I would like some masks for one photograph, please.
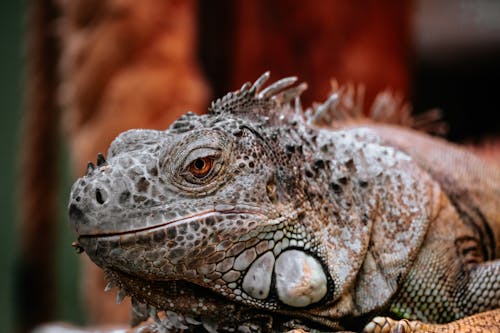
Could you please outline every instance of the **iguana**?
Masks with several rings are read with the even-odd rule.
[[[347,89],[336,89],[326,102],[303,111],[299,96],[307,87],[305,83],[295,85],[296,77],[286,78],[264,87],[270,73],[266,73],[253,83],[245,83],[240,89],[213,102],[207,115],[184,114],[165,131],[131,130],[120,134],[111,145],[106,158],[99,153],[96,165],[89,162],[86,175],[76,181],[72,188],[69,203],[70,224],[79,237],[74,246],[83,251],[105,271],[110,287],[118,286],[118,301],[128,294],[132,297],[136,323],[151,314],[163,330],[202,330],[228,332],[308,330],[335,331],[348,330],[374,332],[500,332],[500,261],[494,259],[500,255],[500,170],[457,146],[408,128],[365,121],[351,121],[359,111],[359,99]],[[374,107],[374,118],[384,112],[382,107]]]

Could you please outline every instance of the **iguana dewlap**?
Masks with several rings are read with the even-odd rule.
[[[73,184],[69,206],[71,224],[78,236],[79,245],[95,263],[104,269],[111,284],[119,286],[119,296],[131,295],[137,318],[144,319],[148,311],[156,318],[156,309],[166,311],[168,318],[161,323],[165,329],[215,329],[221,331],[282,331],[296,328],[327,330],[366,330],[374,333],[381,327],[419,332],[440,332],[448,328],[461,332],[499,332],[500,281],[500,241],[500,171],[458,147],[407,128],[369,123],[334,122],[335,129],[320,127],[320,123],[331,118],[338,119],[354,109],[346,95],[337,90],[325,103],[302,112],[298,95],[306,88],[305,84],[292,87],[296,78],[286,78],[262,89],[268,76],[267,72],[252,85],[248,84],[213,103],[208,115],[198,116],[188,112],[165,131],[132,130],[119,135],[109,148],[107,160],[100,154],[95,167],[91,162],[86,175]],[[371,319],[380,315],[405,320],[397,322],[386,318]],[[426,325],[450,322],[450,326]]]

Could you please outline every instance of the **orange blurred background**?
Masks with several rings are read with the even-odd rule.
[[[67,227],[65,207],[71,180],[82,173],[87,161],[94,160],[96,152],[103,151],[118,133],[131,127],[163,128],[185,111],[205,112],[210,100],[239,87],[244,81],[255,80],[264,70],[271,70],[273,80],[294,74],[310,85],[302,100],[306,106],[327,96],[331,77],[343,82],[363,82],[366,86],[366,105],[380,89],[392,88],[411,101],[417,113],[436,107],[442,108],[450,129],[447,138],[460,142],[475,142],[500,136],[500,104],[496,95],[500,70],[500,2],[486,0],[342,1],[227,0],[209,1],[143,0],[94,0],[50,1],[34,0],[23,6],[16,1],[2,1],[2,9],[1,100],[0,145],[4,163],[0,167],[0,331],[11,332],[48,320],[61,320],[79,324],[119,320],[127,316],[127,305],[114,306],[114,296],[102,293],[103,283],[98,269],[87,261],[81,270],[79,259],[69,245],[72,239]]]

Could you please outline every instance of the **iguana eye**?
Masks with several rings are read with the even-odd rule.
[[[167,186],[173,185],[190,195],[209,195],[215,190],[224,185],[227,180],[232,177],[232,174],[227,172],[227,168],[232,166],[232,141],[228,139],[223,132],[203,130],[191,133],[171,147],[166,145],[165,150],[160,158],[159,170],[162,170],[161,176]]]
[[[194,176],[198,178],[201,178],[206,176],[211,170],[212,169],[214,160],[213,157],[201,157],[203,158],[198,158],[194,160],[194,161],[190,163],[188,168],[190,173]]]

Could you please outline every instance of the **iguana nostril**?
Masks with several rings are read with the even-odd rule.
[[[103,205],[107,198],[107,194],[106,191],[101,189],[97,188],[95,194],[96,200],[99,204]]]
[[[83,213],[75,204],[71,204],[69,208],[69,215],[71,220],[81,220],[84,214]]]

